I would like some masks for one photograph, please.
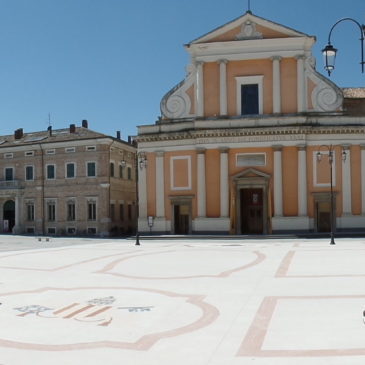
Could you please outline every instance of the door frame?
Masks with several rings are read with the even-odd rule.
[[[187,205],[189,210],[188,218],[189,226],[188,233],[186,234],[192,234],[192,204],[193,196],[169,196],[171,205],[171,234],[176,234],[175,231],[175,212],[174,207],[177,205]]]
[[[235,230],[236,234],[242,234],[241,219],[241,206],[240,189],[262,189],[263,193],[262,200],[263,198],[263,212],[262,216],[263,222],[263,230],[262,234],[268,234],[271,226],[271,218],[269,212],[269,187],[271,176],[258,170],[250,168],[234,176],[232,180],[234,185],[236,209],[235,208],[236,220],[235,218],[236,225]]]
[[[313,194],[314,204],[314,228],[315,232],[319,232],[319,220],[317,207],[318,203],[322,203],[325,202],[331,204],[331,192],[314,192],[316,193],[311,193]],[[336,208],[336,198],[337,192],[334,191],[333,194],[334,213],[333,218],[333,231],[336,232],[336,223],[337,219]]]

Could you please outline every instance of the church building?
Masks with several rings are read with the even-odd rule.
[[[185,47],[190,56],[186,77],[165,95],[161,102],[161,117],[155,124],[138,126],[138,156],[139,232],[182,234],[264,234],[294,232],[330,232],[331,221],[336,230],[357,231],[365,227],[365,89],[341,89],[317,71],[312,53],[315,37],[257,16],[248,11],[238,18],[188,43]]]

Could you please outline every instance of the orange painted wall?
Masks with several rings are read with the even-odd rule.
[[[241,32],[241,29],[242,25],[239,26],[234,28],[230,30],[225,33],[218,36],[209,41],[210,42],[219,42],[232,41],[236,40],[236,36]],[[283,33],[278,32],[273,30],[256,24],[256,31],[262,33],[264,39],[265,38],[282,38],[289,37]]]
[[[206,199],[207,217],[211,218],[220,217],[220,150],[207,150],[205,155],[206,167]]]
[[[298,216],[298,153],[296,147],[284,147],[282,151],[282,167],[283,175],[282,179],[283,183],[283,204],[284,216]]]
[[[282,103],[282,113],[297,113],[297,64],[296,59],[292,58],[283,58],[281,61],[281,79],[282,97],[281,95]]]
[[[219,105],[220,81],[219,83],[219,67],[218,63],[214,62],[204,63],[204,78],[203,76],[204,84],[204,113],[206,117],[217,116],[220,114]]]
[[[352,214],[357,215],[361,215],[361,167],[360,169],[361,163],[361,149],[359,145],[355,146],[351,146],[350,150],[351,158],[351,184]]]
[[[197,215],[196,193],[197,179],[197,175],[196,171],[197,167],[196,160],[197,160],[195,151],[187,150],[189,151],[182,151],[166,152],[164,155],[164,165],[165,177],[164,181],[165,185],[165,209],[166,219],[170,220],[172,216],[171,205],[171,199],[168,197],[175,196],[193,196],[192,201],[192,219],[194,219]],[[171,190],[170,165],[170,161],[172,156],[191,156],[191,190]]]
[[[240,33],[241,29],[241,26],[238,26],[227,32],[216,37],[209,41],[210,42],[219,42],[232,41],[236,39],[236,35]]]
[[[236,81],[235,77],[244,76],[252,76],[263,75],[264,77],[263,86],[264,114],[269,114],[273,112],[272,71],[272,60],[247,60],[245,61],[230,61],[227,65],[227,83],[228,105],[228,114],[231,116],[237,116],[236,93]]]
[[[150,216],[156,216],[156,155],[153,153],[148,153],[147,156],[148,163],[147,174],[147,215]]]
[[[176,159],[172,161],[173,171],[173,176],[171,177],[173,180],[173,186],[176,187],[181,188],[185,188],[189,186],[189,163],[188,159]]]
[[[312,193],[315,192],[329,192],[331,187],[322,187],[314,186],[313,163],[314,160],[313,153],[319,150],[319,146],[307,146],[307,167],[308,165],[307,173],[308,195],[308,216],[312,218],[314,217],[314,199]],[[341,147],[336,147],[335,151],[336,161],[335,160],[336,166],[335,185],[332,190],[336,193],[336,215],[340,216],[342,213],[342,162]],[[325,160],[320,164],[323,164],[323,169],[328,169],[329,172],[330,167],[327,161]]]

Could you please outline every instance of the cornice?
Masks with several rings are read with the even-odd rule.
[[[154,142],[158,141],[162,142],[167,141],[192,140],[198,139],[221,138],[230,137],[275,136],[306,135],[330,135],[335,134],[340,135],[357,134],[355,135],[365,134],[365,126],[345,126],[292,126],[278,127],[256,128],[224,129],[188,131],[169,133],[146,135],[141,135],[136,137],[138,143]]]

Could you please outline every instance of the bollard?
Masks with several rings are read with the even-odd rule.
[[[140,245],[139,238],[139,234],[137,231],[136,236],[136,240],[135,244],[136,246]]]

